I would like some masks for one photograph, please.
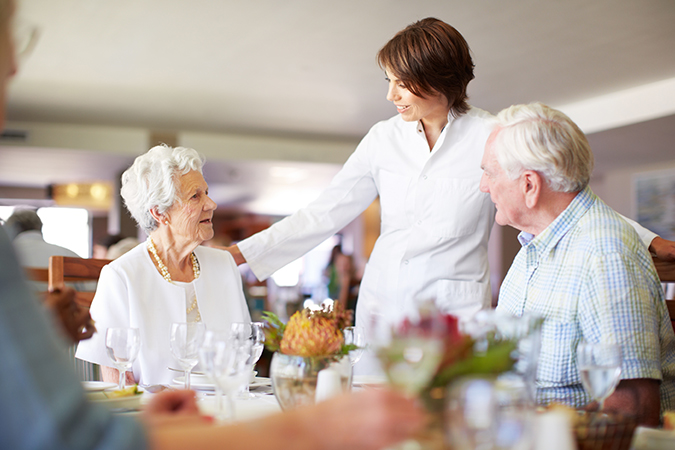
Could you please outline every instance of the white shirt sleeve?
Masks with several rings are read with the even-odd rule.
[[[658,237],[658,235],[647,229],[641,226],[640,224],[633,220],[620,214],[621,217],[633,227],[647,248],[650,246],[654,238]]]
[[[324,192],[312,203],[267,229],[240,242],[238,246],[254,274],[260,280],[266,279],[276,271],[304,254],[346,226],[370,205],[379,194],[373,177],[368,159],[368,148],[370,140],[367,135]]]

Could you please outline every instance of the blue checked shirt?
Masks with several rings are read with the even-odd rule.
[[[555,399],[581,408],[590,401],[581,384],[576,358],[576,347],[583,340],[594,343],[619,343],[623,352],[622,379],[648,378],[661,380],[661,410],[675,409],[675,337],[666,307],[662,289],[649,254],[633,229],[587,187],[577,195],[568,207],[537,237],[523,232],[518,236],[522,245],[500,289],[498,309],[520,317],[526,311],[543,316],[542,342],[537,374],[537,393],[539,402],[547,403]]]

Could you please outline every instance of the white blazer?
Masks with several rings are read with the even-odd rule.
[[[179,374],[167,369],[180,367],[172,355],[169,342],[171,323],[186,321],[186,304],[184,288],[167,282],[156,269],[147,250],[147,244],[143,243],[103,268],[91,309],[92,318],[96,321],[97,332],[91,339],[80,342],[76,354],[77,358],[107,366],[114,367],[105,350],[105,334],[108,327],[133,327],[141,329],[141,349],[132,369],[137,382],[143,384],[168,384]],[[232,257],[228,252],[201,246],[194,250],[201,268],[200,277],[193,282],[202,319],[208,329],[229,329],[232,322],[250,322],[250,315],[243,293],[241,276]]]

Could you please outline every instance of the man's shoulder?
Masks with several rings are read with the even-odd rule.
[[[628,251],[632,252],[644,250],[644,245],[633,227],[624,220],[621,216],[599,199],[596,199],[594,203],[580,219],[575,227],[575,235],[590,248],[594,249],[597,253],[601,254]]]

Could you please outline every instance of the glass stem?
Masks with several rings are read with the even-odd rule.
[[[216,405],[216,418],[219,423],[224,423],[223,410],[223,390],[219,387],[217,383],[215,389]]]
[[[188,390],[191,388],[191,381],[190,379],[191,371],[190,369],[186,369],[184,372],[184,378],[185,380],[184,387],[187,391]]]
[[[231,390],[229,390],[231,391],[226,393],[228,412],[228,418],[229,422],[234,422],[235,418],[235,405],[234,398],[235,392]]]
[[[118,369],[119,374],[118,383],[118,389],[121,390],[125,388],[125,385],[126,371],[121,368]]]

